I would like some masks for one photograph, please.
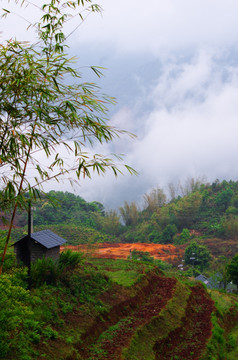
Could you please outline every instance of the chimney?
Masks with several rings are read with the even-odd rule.
[[[31,236],[32,230],[32,220],[31,207],[31,203],[29,200],[28,209],[28,236]]]

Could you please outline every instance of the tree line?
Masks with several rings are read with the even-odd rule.
[[[130,203],[126,202],[117,210],[106,210],[103,204],[96,201],[88,202],[81,197],[68,192],[56,191],[51,191],[47,194],[41,193],[41,198],[33,203],[34,230],[52,226],[68,229],[64,233],[70,232],[70,241],[81,243],[87,240],[78,238],[73,241],[73,232],[77,233],[77,228],[82,228],[97,232],[97,236],[93,236],[93,243],[102,240],[110,242],[148,242],[165,244],[169,243],[182,244],[190,241],[194,233],[206,237],[213,237],[235,239],[237,235],[238,225],[238,182],[230,181],[215,182],[211,184],[196,183],[193,179],[192,183],[197,185],[186,189],[187,195],[183,196],[179,195],[175,198],[168,200],[164,190],[160,188],[155,188],[150,192],[144,195],[144,203],[141,209],[135,202]],[[17,211],[15,222],[15,227],[24,227],[27,223],[27,211]]]
[[[135,202],[129,203],[125,202],[123,207],[120,208],[120,212],[124,226],[124,241],[129,242],[134,242],[138,241],[160,243],[172,243],[181,244],[189,240],[189,234],[191,231],[199,233],[203,236],[210,236],[224,238],[235,239],[237,235],[238,225],[238,182],[225,180],[221,182],[217,180],[213,184],[198,182],[191,178],[190,186],[184,189],[184,196],[181,194],[168,200],[165,191],[160,188],[153,189],[148,194],[144,195],[144,204],[141,209]]]

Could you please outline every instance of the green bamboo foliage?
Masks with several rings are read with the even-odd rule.
[[[113,98],[102,94],[97,85],[93,83],[83,82],[82,75],[75,66],[75,59],[69,58],[66,52],[67,47],[64,23],[74,16],[79,16],[80,22],[84,20],[83,13],[100,12],[101,8],[90,0],[73,1],[51,0],[41,8],[43,14],[38,23],[30,25],[38,31],[38,40],[37,44],[23,43],[13,39],[0,44],[0,170],[1,208],[9,206],[13,209],[12,216],[13,221],[17,206],[24,206],[26,192],[33,198],[39,197],[39,190],[45,182],[54,179],[59,181],[61,177],[76,173],[78,179],[85,176],[90,177],[93,170],[101,174],[110,168],[116,176],[121,172],[118,164],[121,159],[115,155],[91,154],[87,151],[88,146],[96,142],[101,144],[110,142],[127,132],[115,128],[109,125],[107,119],[108,106],[115,102]],[[63,155],[65,148],[70,153],[70,157],[74,159],[74,165],[67,165]],[[46,166],[38,161],[40,152],[48,158]],[[101,77],[101,68],[91,67],[97,76]],[[135,171],[129,166],[125,165],[126,169],[131,173]],[[3,16],[8,16],[10,12],[5,8]],[[33,179],[31,173],[35,174]]]

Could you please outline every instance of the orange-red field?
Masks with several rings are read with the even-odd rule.
[[[82,245],[72,246],[70,245],[61,247],[61,252],[65,249],[70,249],[74,251],[80,251],[86,253],[90,253],[91,256],[101,258],[115,258],[113,259],[122,258],[126,258],[130,255],[130,251],[135,249],[139,251],[148,252],[156,259],[160,259],[164,261],[172,260],[179,257],[183,256],[183,250],[179,249],[173,245],[170,244],[166,245],[157,244],[137,243],[124,244],[119,243],[115,244],[103,243],[91,245]]]

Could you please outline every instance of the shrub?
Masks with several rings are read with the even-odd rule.
[[[59,263],[59,267],[62,269],[63,268],[73,269],[79,264],[83,262],[83,258],[84,258],[83,254],[79,252],[73,252],[70,250],[65,250],[67,251],[63,251],[60,255]]]
[[[42,332],[42,335],[48,339],[56,339],[58,337],[58,333],[55,329],[54,331],[49,325],[45,327]]]
[[[176,244],[181,244],[181,245],[186,243],[187,242],[191,239],[190,233],[188,229],[184,228],[179,236],[177,237],[176,238],[174,242]]]
[[[139,250],[134,249],[133,251],[132,249],[131,255],[128,257],[134,260],[138,260],[142,261],[153,262],[154,260],[154,258],[150,256],[149,252],[137,251]]]
[[[209,251],[206,246],[198,244],[195,240],[189,244],[189,245],[185,250],[185,264],[190,265],[196,266],[202,271],[208,267],[211,259],[211,256]]]
[[[150,242],[157,243],[159,243],[161,238],[161,233],[156,230],[153,230],[149,235],[148,237]]]
[[[28,329],[27,324],[32,321],[33,313],[31,309],[27,304],[30,297],[29,291],[26,290],[19,286],[12,284],[13,275],[2,274],[0,278],[0,353],[0,359],[6,359],[9,353],[13,354],[17,353],[19,355],[16,358],[20,359],[22,354],[30,347],[29,343],[31,340],[29,335],[29,331],[32,332],[32,329]],[[28,331],[28,335],[23,332]]]
[[[6,254],[5,259],[3,266],[3,270],[5,271],[11,269],[12,267],[17,265],[16,259],[15,255],[10,253],[11,254]]]
[[[155,259],[154,262],[154,263],[159,269],[163,271],[168,270],[170,270],[172,267],[173,266],[165,261],[163,261],[159,259]]]
[[[165,244],[173,242],[173,238],[174,236],[177,232],[177,228],[175,224],[168,224],[162,232],[161,237],[161,243],[165,243]]]
[[[45,283],[49,285],[55,285],[58,279],[59,275],[59,268],[57,262],[54,261],[50,258],[42,258],[34,262],[31,266],[31,285],[34,287],[38,287],[44,284]]]
[[[237,239],[238,229],[238,216],[234,216],[230,215],[230,216],[222,221],[223,234],[225,238]]]
[[[238,252],[232,259],[230,262],[227,266],[227,271],[229,280],[231,280],[237,287],[238,289]]]

